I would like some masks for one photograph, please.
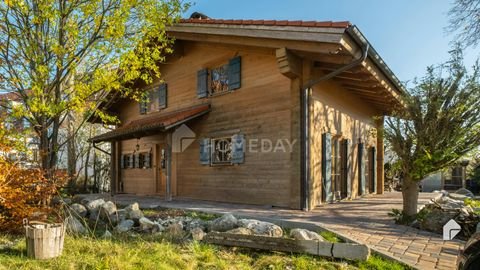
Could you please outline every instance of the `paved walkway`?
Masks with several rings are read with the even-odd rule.
[[[372,195],[364,198],[322,206],[310,212],[258,206],[196,201],[178,201],[166,202],[157,197],[143,197],[128,195],[115,195],[116,202],[120,204],[127,204],[134,201],[140,202],[141,207],[147,208],[164,207],[185,209],[216,213],[223,213],[230,212],[240,216],[274,221],[299,222],[309,225],[316,225],[336,233],[343,237],[368,246],[373,250],[387,256],[419,269],[456,269],[456,256],[465,243],[459,240],[443,241],[441,235],[418,230],[407,226],[396,225],[388,215],[392,208],[401,209],[402,203],[401,192],[392,192],[381,195]],[[432,193],[421,193],[419,197],[419,205],[423,205],[436,195]]]

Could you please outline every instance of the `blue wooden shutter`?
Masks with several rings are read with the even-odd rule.
[[[326,202],[333,202],[332,181],[332,153],[331,138],[331,134],[325,132],[322,136],[322,174],[323,190],[324,198]]]
[[[208,69],[202,69],[197,72],[197,97],[199,98],[203,98],[207,97],[208,93]]]
[[[140,168],[140,155],[141,154],[138,153],[134,154],[134,168]]]
[[[365,162],[364,158],[365,148],[364,143],[359,143],[358,146],[358,153],[359,175],[358,174],[359,180],[359,188],[358,186],[359,195],[361,195],[365,194],[366,181],[365,176]]]
[[[147,168],[151,168],[151,152],[147,152],[149,153],[145,153],[144,156],[144,167]]]
[[[159,109],[162,109],[167,107],[167,85],[168,84],[164,83],[160,85],[158,89],[158,95]]]
[[[350,139],[346,139],[345,142],[345,153],[347,161],[347,169],[346,167],[347,172],[346,176],[347,178],[347,198],[351,198],[352,196],[352,183],[351,170],[352,166],[351,149],[351,141]]]
[[[142,95],[142,96],[139,101],[139,106],[140,114],[146,114],[148,109],[147,107],[148,105],[148,97],[146,95]]]
[[[205,165],[210,165],[210,161],[211,155],[210,151],[211,151],[210,143],[210,139],[208,138],[203,138],[205,139],[200,139],[200,164]]]
[[[229,90],[233,90],[237,89],[241,87],[241,58],[242,57],[238,56],[229,61],[228,70],[228,80]]]
[[[121,155],[120,162],[120,168],[123,169],[125,168],[125,155]]]
[[[232,142],[232,154],[231,163],[234,164],[239,164],[244,163],[244,159],[245,141],[244,135],[240,134],[236,134],[234,135],[233,135],[231,140]]]
[[[377,184],[376,165],[376,149],[375,147],[371,147],[371,156],[370,165],[371,169],[370,174],[369,174],[372,179],[373,187],[373,192],[376,193],[377,191]]]

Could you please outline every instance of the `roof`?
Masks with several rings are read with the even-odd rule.
[[[315,27],[338,28],[348,28],[352,24],[347,21],[340,21],[336,22],[330,21],[319,21],[285,20],[249,20],[221,19],[190,19],[181,19],[180,22],[181,23],[211,24],[239,25],[253,25],[276,26],[287,26],[310,27]]]
[[[127,139],[143,137],[155,132],[168,130],[185,122],[201,116],[209,112],[210,108],[210,104],[204,104],[197,106],[188,108],[168,113],[157,114],[132,121],[114,130],[97,136],[90,139],[91,142],[112,141],[123,139]]]

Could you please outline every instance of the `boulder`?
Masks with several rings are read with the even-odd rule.
[[[238,228],[233,229],[226,232],[227,233],[235,234],[248,235],[252,235],[254,234],[253,231],[247,228],[242,227],[238,227]]]
[[[92,222],[96,222],[100,220],[100,212],[97,210],[93,210],[89,211],[89,213],[88,220]]]
[[[115,212],[114,214],[113,214],[109,216],[105,219],[106,223],[110,224],[114,226],[118,224],[121,221],[119,217]],[[124,218],[123,220],[125,220]]]
[[[232,214],[228,213],[214,220],[210,223],[210,231],[213,231],[224,232],[238,227],[238,221]]]
[[[149,219],[145,217],[139,218],[140,230],[145,231],[151,231],[155,225],[155,223]]]
[[[283,235],[283,230],[279,226],[272,223],[260,221],[259,220],[247,219],[241,219],[239,220],[238,221],[238,226],[252,230],[254,235],[259,235],[275,237],[282,237]]]
[[[72,216],[70,216],[65,219],[65,221],[66,231],[71,234],[76,235],[84,234],[87,233],[87,230],[83,223],[76,218]]]
[[[139,204],[136,202],[132,204],[131,204],[124,208],[127,212],[134,210],[140,210]]]
[[[204,232],[207,228],[207,222],[204,221],[200,219],[194,219],[189,222],[186,223],[185,227],[187,231],[190,231],[194,229],[195,228],[201,228]]]
[[[193,240],[198,241],[202,241],[206,234],[200,227],[195,227],[197,228],[193,228],[190,232],[192,236]]]
[[[125,220],[126,218],[127,220],[127,211],[124,209],[118,209],[114,215],[118,216],[118,220],[121,221]]]
[[[461,188],[457,190],[453,193],[458,194],[465,195],[467,197],[474,198],[474,194],[469,190],[465,188]]]
[[[132,210],[129,212],[127,212],[127,218],[132,220],[137,224],[139,224],[139,220],[144,216],[143,212],[140,210]]]
[[[98,211],[99,209],[105,202],[103,199],[97,199],[95,200],[89,201],[89,202],[85,204],[86,208],[91,212],[94,211]]]
[[[77,203],[75,203],[71,205],[70,208],[73,212],[75,216],[80,217],[86,217],[86,216],[88,212],[86,208],[82,205]]]
[[[304,229],[295,228],[290,231],[290,237],[295,239],[298,240],[308,240],[325,241],[325,239],[317,233]]]
[[[420,223],[420,227],[421,229],[430,231],[435,232],[441,234],[443,233],[443,227],[449,220],[454,218],[458,215],[456,211],[443,211],[442,209],[438,208],[431,208],[424,218],[422,219]]]
[[[99,208],[100,216],[103,220],[108,221],[109,217],[117,211],[117,209],[116,204],[111,201],[110,201],[103,203]]]
[[[128,232],[133,226],[135,221],[127,219],[118,224],[115,228],[116,231],[121,233],[126,232]]]
[[[459,200],[462,201],[468,198],[471,198],[467,196],[462,194],[451,193],[450,192],[449,197],[455,200]]]
[[[174,223],[168,226],[165,232],[169,234],[170,237],[177,238],[183,236],[184,231],[183,230],[183,226],[179,221],[178,223]]]

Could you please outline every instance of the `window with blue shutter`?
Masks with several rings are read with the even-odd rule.
[[[141,154],[138,153],[134,154],[134,168],[140,168],[140,155]]]
[[[143,156],[144,157],[143,162],[143,167],[146,168],[151,168],[151,152],[147,152],[149,153],[144,153]]]
[[[323,197],[324,201],[329,202],[333,202],[332,181],[332,151],[331,138],[331,134],[325,132],[322,136],[322,177]]]
[[[146,96],[142,96],[142,97],[139,102],[139,106],[140,114],[142,114],[142,115],[147,113],[148,109],[148,97]]]
[[[208,96],[208,69],[202,69],[197,72],[197,97],[200,98],[204,98]]]
[[[357,152],[358,158],[358,162],[359,170],[358,177],[359,181],[358,190],[358,194],[361,195],[365,194],[366,190],[365,168],[365,160],[364,156],[365,152],[365,148],[364,143],[359,143],[358,146],[358,154]]]
[[[349,198],[351,195],[351,185],[350,168],[351,164],[349,155],[350,153],[350,145],[351,143],[349,139],[343,139],[341,145],[341,158],[342,170],[341,177],[342,181],[341,188],[341,197],[344,198]]]
[[[241,87],[241,58],[242,57],[238,56],[229,61],[228,70],[228,80],[229,90],[233,90],[237,89]]]
[[[232,150],[231,153],[231,163],[234,164],[239,164],[244,163],[245,149],[245,139],[243,134],[236,134],[232,136],[231,143]]]
[[[158,95],[159,109],[162,109],[167,107],[167,85],[168,84],[164,83],[160,85],[158,89]]]
[[[211,150],[210,143],[210,139],[208,138],[202,138],[204,139],[200,139],[200,164],[203,165],[210,165]]]
[[[125,155],[121,155],[120,160],[120,168],[123,169],[125,168]]]

